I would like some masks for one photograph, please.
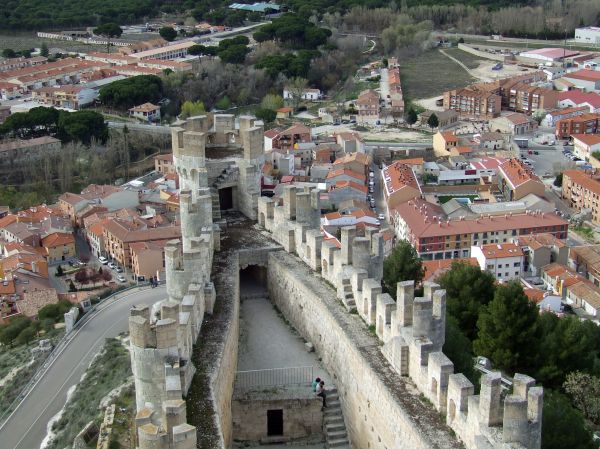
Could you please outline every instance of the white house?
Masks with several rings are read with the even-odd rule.
[[[315,101],[319,100],[321,97],[321,91],[318,89],[307,88],[303,90],[301,98],[304,100]],[[294,98],[294,94],[287,86],[283,91],[283,96],[284,100],[290,100]]]
[[[590,26],[591,27],[576,28],[575,33],[575,41],[579,43],[594,44],[600,44],[600,27],[596,27]]]
[[[476,258],[481,269],[492,273],[498,281],[508,281],[519,277],[522,271],[524,254],[521,248],[513,243],[504,243],[500,244],[489,244],[481,246],[471,246],[471,256]]]
[[[574,147],[574,152],[576,156],[588,162],[591,154],[595,152],[600,152],[600,134],[576,134],[572,135]]]
[[[160,121],[161,115],[160,110],[160,106],[154,105],[151,103],[146,103],[129,109],[129,113],[131,117],[137,118],[143,121],[152,122],[156,121]]]

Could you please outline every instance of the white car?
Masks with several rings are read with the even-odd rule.
[[[117,275],[117,280],[122,283],[125,283],[126,281],[125,277],[123,275],[119,275],[118,277]]]
[[[103,256],[100,256],[98,259],[101,264],[104,265],[108,264],[108,259]]]
[[[116,268],[116,264],[113,262],[109,262],[108,265],[109,268],[114,269]]]
[[[382,213],[381,212],[378,216],[378,220],[382,221],[385,220],[385,215]]]

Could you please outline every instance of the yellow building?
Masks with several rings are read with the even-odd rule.
[[[57,232],[50,234],[42,239],[41,244],[46,253],[48,262],[62,261],[76,256],[75,239],[73,235],[69,233],[64,233]]]
[[[451,132],[437,132],[433,137],[433,145],[434,153],[436,157],[443,157],[450,156],[452,150],[458,146],[459,141],[458,137]]]

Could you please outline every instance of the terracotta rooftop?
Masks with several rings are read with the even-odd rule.
[[[591,92],[584,92],[580,90],[575,89],[557,93],[559,101],[569,100],[576,104],[582,104],[586,103],[590,105],[595,108],[600,108],[600,94],[595,93]]]
[[[552,263],[545,266],[541,269],[549,278],[556,279],[561,279],[563,287],[569,287],[585,279],[580,275],[563,265],[556,263]]]
[[[473,266],[479,267],[479,264],[476,258],[473,257],[469,258],[464,258],[444,259],[423,261],[422,263],[425,271],[423,281],[434,280],[441,275],[450,269],[454,263],[462,263]]]
[[[155,156],[154,160],[161,160],[169,162],[173,162],[173,153],[170,153],[166,154],[162,154]]]
[[[560,248],[565,247],[565,243],[561,240],[550,234],[546,233],[542,233],[538,234],[532,234],[518,237],[518,241],[519,245],[528,247],[534,250],[544,247],[551,246],[556,246]]]
[[[584,300],[594,308],[596,309],[600,309],[600,289],[588,280],[584,280],[569,287],[569,291],[580,299]]]
[[[523,252],[520,247],[513,243],[503,243],[501,244],[492,244],[482,245],[481,248],[482,252],[487,259],[494,259],[515,257],[519,257],[523,256]]]
[[[361,191],[362,192],[366,194],[368,191],[367,187],[356,182],[350,181],[337,181],[334,186],[331,186],[331,190],[335,189],[350,188]]]
[[[153,112],[161,108],[160,107],[151,103],[148,102],[143,104],[129,109],[130,112]]]
[[[546,115],[549,115],[553,117],[561,116],[577,112],[584,111],[589,111],[588,107],[582,106],[584,107],[571,107],[560,109],[553,111],[550,112]]]
[[[65,245],[74,244],[75,240],[73,234],[56,232],[49,235],[43,238],[41,243],[43,247],[47,248],[51,248]]]
[[[104,226],[105,232],[109,233],[125,243],[129,243],[139,241],[144,241],[168,239],[173,239],[181,237],[181,230],[179,226],[171,226],[152,228],[149,229],[141,227],[137,227],[131,223],[120,219],[111,220],[111,221]]]
[[[511,158],[498,167],[500,174],[509,182],[513,189],[515,189],[523,184],[527,182],[533,182],[542,183],[539,177],[528,167],[521,161],[515,158]]]
[[[505,162],[506,162],[506,158],[490,157],[483,157],[478,160],[469,162],[472,168],[478,170],[483,170],[498,169],[499,166]]]
[[[470,217],[463,220],[457,219],[447,219],[441,207],[420,199],[414,199],[398,205],[393,209],[406,222],[411,233],[417,238],[435,237],[452,235],[523,229],[532,230],[543,227],[556,226],[567,226],[568,222],[555,214],[533,214],[526,213],[501,216],[479,217]]]
[[[333,163],[334,165],[338,165],[346,163],[355,162],[365,165],[369,165],[369,157],[366,153],[358,152],[347,154],[344,156],[336,159]]]
[[[385,187],[385,191],[388,197],[395,192],[407,186],[420,191],[420,187],[417,181],[412,168],[410,165],[405,164],[403,160],[399,160],[384,168],[383,171],[383,178]]]
[[[440,133],[446,142],[458,142],[459,140],[457,136],[452,132],[440,132]]]
[[[574,134],[570,136],[574,139],[576,139],[586,145],[591,146],[595,145],[600,144],[600,134]],[[594,114],[599,117],[600,117],[600,114]]]
[[[576,79],[586,81],[591,81],[595,82],[600,81],[600,72],[598,71],[587,69],[583,69],[575,72],[569,73],[563,76],[572,79]]]
[[[577,184],[588,190],[597,194],[600,194],[600,180],[589,173],[579,170],[563,170],[563,177],[568,177],[572,182]]]
[[[352,170],[348,169],[338,169],[336,170],[332,170],[328,173],[327,178],[328,179],[329,179],[344,175],[349,177],[354,178],[363,182],[363,185],[366,180],[366,176],[364,174],[358,173]]]
[[[515,125],[520,125],[529,123],[532,119],[526,115],[521,113],[513,113],[506,116],[504,117],[508,120]]]
[[[542,290],[535,288],[523,288],[524,292],[526,296],[527,296],[529,300],[537,304],[543,300],[545,296],[544,296],[546,292]]]
[[[422,158],[410,158],[408,159],[402,159],[397,162],[400,162],[406,165],[423,165],[424,163],[424,159]]]

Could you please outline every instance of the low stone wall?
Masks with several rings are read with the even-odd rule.
[[[423,399],[416,387],[409,378],[401,376],[392,369],[381,353],[379,340],[368,331],[358,315],[349,314],[336,299],[336,291],[326,282],[317,276],[296,257],[282,251],[269,254],[268,273],[268,286],[270,298],[305,339],[313,343],[327,370],[331,373],[338,388],[351,442],[356,448],[392,448],[399,449],[460,448],[460,444],[432,406]]]

